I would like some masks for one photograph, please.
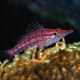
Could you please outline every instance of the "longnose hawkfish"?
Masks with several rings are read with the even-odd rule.
[[[41,25],[36,25],[41,27],[38,28],[38,29],[29,34],[24,36],[17,44],[16,46],[9,50],[4,51],[7,53],[5,54],[7,54],[11,57],[12,57],[17,53],[24,51],[28,48],[34,46],[41,47],[39,46],[46,47],[52,45],[54,43],[55,43],[60,40],[67,35],[73,32],[73,30],[64,30],[57,28],[59,29],[51,29],[45,28]]]

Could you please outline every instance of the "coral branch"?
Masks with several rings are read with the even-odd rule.
[[[15,55],[15,59],[14,57],[13,62],[8,63],[9,61],[7,60],[2,63],[1,62],[0,69],[0,80],[80,80],[80,42],[76,42],[72,44],[66,44],[65,40],[63,37],[62,41],[56,43],[55,46],[45,49],[44,50],[41,46],[38,51],[37,48],[35,46],[27,49],[23,54],[19,55]]]

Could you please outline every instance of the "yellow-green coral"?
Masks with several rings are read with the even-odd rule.
[[[76,42],[72,44],[66,44],[64,38],[62,42],[57,42],[53,47],[43,50],[42,46],[38,51],[36,48],[36,46],[32,47],[28,49],[21,55],[15,55],[15,59],[14,57],[13,62],[9,63],[9,61],[7,60],[2,63],[0,61],[0,80],[56,80],[54,79],[59,80],[80,80],[80,42]]]

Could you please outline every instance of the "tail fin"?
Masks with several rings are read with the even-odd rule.
[[[14,52],[11,50],[6,50],[4,51],[6,55],[8,55],[11,60],[14,56]]]
[[[0,51],[0,60],[3,61],[7,59],[12,60],[14,56],[14,54],[11,54],[11,50],[7,50],[3,51],[4,50]]]

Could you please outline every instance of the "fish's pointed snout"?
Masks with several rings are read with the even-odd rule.
[[[74,32],[73,28],[72,30],[71,28],[70,32]]]
[[[62,32],[57,36],[61,38],[66,36],[74,32],[74,30],[70,29],[72,30],[62,30]]]
[[[75,31],[72,29],[68,30],[64,30],[58,29],[58,34],[70,33],[71,33]]]
[[[73,33],[75,31],[72,29],[70,30],[64,30],[63,33]]]

